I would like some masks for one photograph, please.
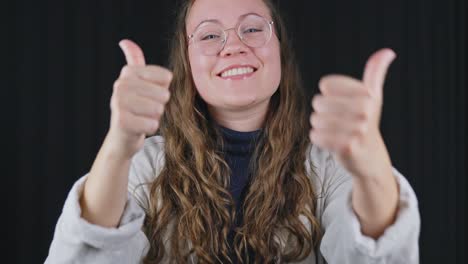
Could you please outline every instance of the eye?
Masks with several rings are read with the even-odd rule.
[[[200,39],[203,41],[208,40],[213,40],[219,38],[219,36],[214,34],[209,34],[204,36]]]
[[[244,33],[251,33],[262,32],[262,29],[254,28],[249,28],[245,30],[244,29]]]

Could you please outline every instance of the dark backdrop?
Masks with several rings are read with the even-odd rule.
[[[69,1],[48,1],[19,0],[6,3],[2,9],[1,52],[2,121],[3,179],[2,195],[7,202],[4,208],[2,238],[10,246],[3,257],[14,261],[9,263],[42,263],[46,256],[55,225],[67,193],[75,180],[89,170],[109,125],[109,103],[113,83],[124,63],[124,58],[117,44],[122,37],[130,37],[140,44],[145,52],[148,63],[165,65],[167,57],[167,41],[172,33],[175,2],[170,0],[137,1],[133,0]],[[365,62],[370,54],[381,47],[392,47],[398,56],[390,68],[385,88],[385,101],[382,123],[382,130],[394,164],[409,180],[418,195],[422,217],[422,230],[420,240],[421,263],[466,263],[465,150],[465,7],[464,0],[442,0],[342,1],[336,0],[284,1],[278,2],[284,11],[303,74],[308,97],[317,92],[317,82],[322,75],[329,73],[341,73],[360,78]]]

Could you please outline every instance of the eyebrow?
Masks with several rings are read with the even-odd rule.
[[[216,19],[206,19],[208,20],[203,20],[193,29],[197,29],[201,24],[209,22],[213,22],[217,23],[222,24],[220,20]],[[244,14],[239,17],[238,20],[238,21],[243,18],[249,15],[253,15],[262,16],[259,14],[254,12],[250,12],[245,14]]]

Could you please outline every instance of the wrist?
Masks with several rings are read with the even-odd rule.
[[[104,142],[101,149],[102,155],[106,160],[116,162],[126,162],[131,160],[134,154],[132,151],[127,148],[124,147],[125,144],[119,144],[119,140],[117,139],[117,135],[114,134],[110,132],[105,136]]]
[[[361,224],[361,230],[364,234],[374,238],[378,238],[383,233],[386,228],[394,222],[398,208],[398,201],[399,193],[397,181],[391,170],[389,175],[387,172],[380,177],[374,177],[366,179],[358,178],[354,178],[353,187],[352,200],[353,208]]]

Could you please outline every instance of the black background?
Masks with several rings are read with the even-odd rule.
[[[108,128],[110,115],[109,103],[113,83],[125,61],[117,43],[123,37],[133,39],[144,49],[148,63],[167,65],[167,42],[172,33],[175,10],[175,1],[104,0],[96,1],[46,1],[18,0],[4,3],[1,12],[1,68],[2,127],[3,177],[2,195],[7,202],[4,208],[2,238],[10,247],[2,258],[10,263],[41,263],[45,260],[56,222],[67,194],[74,181],[89,170]],[[383,115],[381,127],[395,167],[405,175],[413,186],[418,197],[422,221],[420,244],[421,263],[466,263],[466,248],[465,93],[466,76],[465,21],[467,3],[462,0],[421,0],[363,1],[318,0],[288,1],[278,1],[284,13],[300,64],[309,98],[318,91],[317,84],[320,77],[329,73],[342,73],[361,78],[364,65],[370,54],[382,47],[389,47],[395,50],[398,56],[389,70],[385,86]]]

